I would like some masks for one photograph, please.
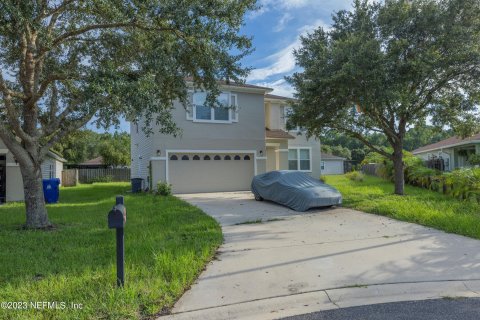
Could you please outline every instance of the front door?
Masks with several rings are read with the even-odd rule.
[[[278,151],[278,147],[273,147],[267,146],[266,151],[267,159],[266,166],[266,170],[267,172],[276,170],[280,170],[279,165]]]
[[[6,156],[4,155],[0,155],[0,204],[6,202]]]

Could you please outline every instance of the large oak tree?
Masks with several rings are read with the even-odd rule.
[[[309,134],[318,136],[330,130],[351,136],[361,141],[375,151],[392,160],[394,164],[395,193],[402,195],[404,191],[404,176],[403,151],[405,135],[409,127],[429,120],[437,126],[449,125],[467,135],[478,123],[475,110],[478,103],[480,88],[480,2],[476,0],[387,0],[383,3],[356,0],[351,11],[340,11],[333,16],[334,23],[330,31],[321,28],[302,38],[302,47],[295,52],[297,63],[302,70],[288,79],[297,91],[291,122],[306,128]],[[393,152],[388,152],[370,143],[366,137],[366,133],[377,132],[384,134]]]
[[[160,123],[163,133],[176,133],[176,128],[171,116],[172,100],[177,99],[187,104],[187,77],[192,80],[195,87],[203,87],[214,95],[218,93],[217,79],[238,81],[246,75],[247,70],[240,65],[240,59],[250,51],[251,39],[239,34],[245,13],[255,7],[255,0],[73,0],[0,0],[0,137],[19,163],[23,180],[26,209],[26,227],[31,228],[42,228],[50,225],[43,197],[40,165],[48,151],[55,143],[84,125],[92,119],[99,125],[105,127],[117,124],[121,115],[134,120],[140,113],[145,116],[148,124],[154,121]]]

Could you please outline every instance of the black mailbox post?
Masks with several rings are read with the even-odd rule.
[[[124,200],[123,196],[116,196],[116,204],[108,214],[108,228],[116,228],[116,242],[117,264],[117,285],[122,288],[124,284],[124,228],[126,221],[126,209],[124,205]]]

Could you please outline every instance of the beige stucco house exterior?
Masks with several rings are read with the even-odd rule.
[[[301,170],[307,172],[316,178],[320,178],[320,141],[313,139],[308,139],[298,130],[287,132],[285,126],[286,122],[288,98],[268,94],[272,89],[257,86],[241,84],[222,84],[222,93],[219,98],[225,104],[236,108],[209,108],[204,106],[205,92],[192,92],[191,97],[193,104],[192,109],[187,109],[178,102],[174,104],[173,118],[177,125],[182,131],[182,135],[178,137],[160,134],[158,128],[152,128],[153,133],[147,136],[142,129],[145,124],[141,122],[131,124],[131,177],[144,179],[144,188],[155,188],[157,182],[162,181],[171,184],[175,193],[188,193],[249,190],[253,176],[273,170]]]
[[[10,151],[7,148],[0,138],[0,203],[12,201],[23,201],[24,197],[23,182],[19,165]],[[42,165],[42,174],[44,179],[55,178],[61,179],[61,175],[63,168],[63,164],[67,161],[55,153],[50,151]]]

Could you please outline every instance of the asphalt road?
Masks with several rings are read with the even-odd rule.
[[[370,305],[323,311],[297,316],[285,318],[282,320],[386,320],[384,319],[393,320],[475,320],[480,319],[480,298],[447,298],[441,299],[418,301],[400,302]]]

